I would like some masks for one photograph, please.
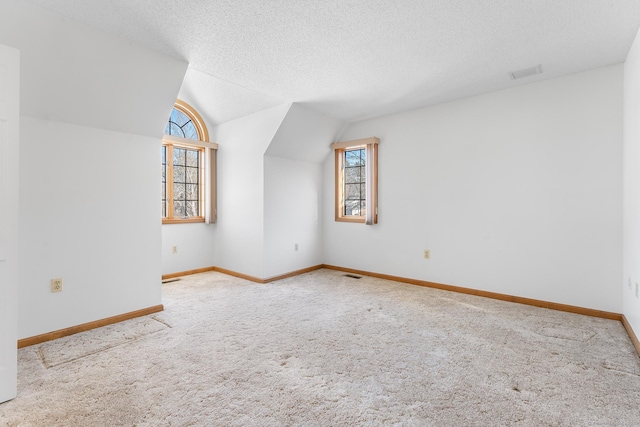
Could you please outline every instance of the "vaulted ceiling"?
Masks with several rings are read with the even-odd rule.
[[[24,0],[59,14],[188,62],[195,80],[204,74],[218,82],[209,89],[227,101],[211,97],[212,109],[218,108],[216,121],[224,121],[246,113],[247,102],[255,104],[254,108],[285,102],[296,102],[339,119],[353,121],[502,89],[539,80],[623,62],[640,25],[640,1],[636,0],[305,0],[188,0]],[[511,79],[509,72],[542,65],[543,74],[516,80]],[[182,90],[198,91],[201,86],[194,82],[193,87]]]

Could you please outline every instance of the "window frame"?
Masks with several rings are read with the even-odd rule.
[[[209,141],[208,131],[202,118],[193,107],[181,100],[177,100],[173,107],[186,115],[193,123],[198,134],[199,140],[193,140],[171,135],[163,135],[162,144],[166,151],[165,197],[167,202],[166,215],[162,217],[162,224],[195,223],[203,222],[208,224],[215,223],[217,218],[216,195],[216,161],[218,144]],[[173,205],[174,201],[173,192],[173,148],[178,148],[199,151],[199,171],[198,186],[199,196],[198,205],[199,211],[197,216],[181,218],[174,216]]]
[[[167,215],[162,218],[164,224],[205,222],[204,211],[204,163],[205,151],[203,147],[194,147],[193,145],[179,142],[166,142],[164,137],[162,146],[166,148],[166,185],[165,196],[167,205],[166,210]],[[198,152],[198,205],[198,215],[196,216],[177,218],[173,216],[174,210],[174,201],[173,188],[174,184],[173,161],[174,157],[173,152],[173,148],[186,149]]]
[[[339,222],[362,223],[370,225],[378,223],[378,149],[379,139],[375,137],[335,143],[331,146],[335,153],[335,221]],[[363,215],[344,215],[345,201],[345,196],[344,192],[345,184],[345,152],[364,149],[367,154],[365,162],[365,168],[367,180],[372,179],[372,184],[366,183],[368,190],[365,198],[366,204],[366,212],[372,209],[370,218],[367,218],[367,214]]]

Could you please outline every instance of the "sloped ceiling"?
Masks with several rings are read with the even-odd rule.
[[[640,1],[636,0],[336,0],[324,1],[274,0],[215,1],[207,0],[112,0],[104,1],[68,0],[24,0],[186,61],[192,68],[245,89],[261,93],[284,102],[297,102],[337,118],[352,121],[400,111],[599,67],[623,62],[640,25]],[[511,80],[508,72],[542,64],[543,74],[520,80]]]
[[[209,127],[214,127],[220,124],[237,118],[246,116],[264,109],[285,103],[281,100],[234,84],[193,69],[189,68],[186,74],[179,93],[178,98],[190,104],[202,115]]]
[[[346,122],[317,112],[298,104],[292,104],[278,129],[265,153],[267,155],[318,163],[322,161],[330,151],[329,142],[335,141]]]
[[[79,23],[22,2],[10,0],[1,0],[0,5],[0,43],[20,49],[21,59],[21,114],[38,118],[158,138],[162,136],[166,123],[188,65],[185,61],[162,54]]]

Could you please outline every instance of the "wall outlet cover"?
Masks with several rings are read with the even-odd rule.
[[[63,283],[62,278],[51,279],[51,292],[61,292],[63,289]]]

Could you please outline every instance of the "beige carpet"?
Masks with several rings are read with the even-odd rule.
[[[262,286],[218,273],[203,273],[164,285],[165,312],[19,350],[19,398],[0,405],[0,426],[536,426],[640,426],[640,360],[620,323],[370,278],[351,279],[336,271],[321,270]]]

